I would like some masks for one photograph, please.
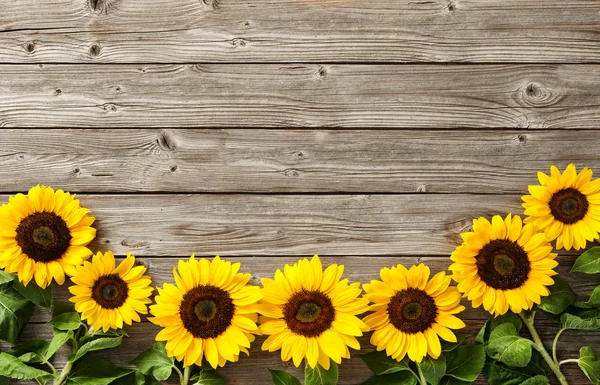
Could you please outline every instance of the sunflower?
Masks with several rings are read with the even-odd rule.
[[[530,194],[522,197],[526,217],[524,222],[534,224],[546,233],[550,241],[556,239],[556,249],[563,249],[570,250],[572,246],[576,250],[586,247],[586,242],[598,239],[600,230],[600,179],[592,180],[592,170],[585,168],[577,175],[575,164],[569,164],[562,174],[555,166],[551,167],[550,176],[538,171],[538,179],[541,185],[530,185],[528,189]]]
[[[18,194],[9,198],[9,203],[0,206],[0,268],[9,273],[16,272],[19,280],[26,285],[34,278],[37,285],[44,289],[54,279],[60,286],[65,282],[65,275],[71,276],[76,273],[76,268],[93,254],[86,246],[95,238],[96,230],[91,226],[95,219],[87,214],[91,211],[81,207],[75,196],[60,190],[54,191],[52,188],[38,185],[29,190],[28,195]]]
[[[464,310],[464,306],[460,305],[461,296],[456,287],[449,286],[451,279],[443,272],[438,273],[429,281],[430,268],[423,264],[407,269],[402,265],[381,269],[380,274],[381,280],[372,280],[370,284],[363,285],[367,298],[374,303],[370,308],[375,312],[364,318],[364,322],[374,331],[371,337],[371,342],[379,351],[386,350],[387,355],[399,361],[407,355],[411,361],[420,362],[428,355],[437,360],[441,353],[440,337],[448,342],[456,342],[457,338],[450,329],[459,329],[465,327],[464,322],[454,315]]]
[[[150,277],[145,275],[146,270],[145,266],[135,266],[135,257],[129,253],[126,258],[116,267],[115,258],[111,251],[104,254],[100,252],[93,256],[91,262],[85,261],[83,265],[79,267],[76,274],[70,279],[76,284],[68,289],[74,296],[69,300],[75,304],[75,309],[82,314],[81,318],[96,330],[101,329],[105,332],[112,328],[117,329],[123,328],[123,324],[131,325],[132,321],[140,322],[139,314],[147,314],[147,304],[151,303],[150,296],[153,290]]]
[[[196,260],[193,255],[188,262],[179,261],[178,266],[173,272],[176,285],[165,283],[156,298],[156,304],[150,307],[150,311],[154,318],[150,318],[151,322],[164,328],[156,337],[156,341],[165,341],[168,355],[182,361],[185,367],[195,364],[200,366],[204,357],[213,368],[225,365],[226,361],[237,362],[240,352],[248,353],[248,349],[255,338],[253,334],[258,334],[257,318],[257,303],[262,297],[259,287],[247,284],[252,275],[238,273],[241,264],[221,260],[218,255],[211,262],[206,259]]]
[[[286,361],[293,359],[294,366],[298,367],[304,358],[310,367],[315,367],[319,363],[325,370],[330,368],[330,359],[339,364],[342,358],[350,358],[348,347],[360,350],[360,345],[356,338],[370,329],[356,316],[368,310],[368,300],[360,297],[362,290],[359,283],[349,284],[347,279],[339,281],[345,267],[334,264],[323,271],[320,259],[316,254],[311,260],[303,259],[292,266],[286,265],[283,272],[277,269],[273,279],[262,279],[264,298],[260,306],[260,331],[269,337],[263,342],[262,349],[272,352],[281,349],[281,360]]]
[[[451,256],[453,263],[449,268],[453,273],[453,279],[458,282],[458,290],[466,295],[475,308],[483,304],[484,309],[496,316],[506,313],[509,309],[516,313],[532,308],[534,303],[539,304],[542,297],[549,294],[547,287],[555,283],[551,277],[556,274],[553,269],[558,265],[555,259],[558,254],[552,253],[552,248],[543,232],[537,232],[533,223],[523,225],[520,217],[508,215],[504,220],[498,215],[493,217],[491,223],[485,218],[473,219],[473,232],[462,233],[463,244],[455,249]]]

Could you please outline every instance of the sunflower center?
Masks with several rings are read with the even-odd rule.
[[[204,339],[215,338],[225,332],[232,322],[233,317],[235,313],[235,306],[228,292],[218,287],[210,285],[202,285],[189,290],[183,297],[180,307],[180,316],[184,326],[194,337]]]
[[[331,324],[335,319],[335,311],[331,299],[323,293],[319,291],[313,291],[303,290],[293,294],[284,305],[283,309],[284,319],[289,329],[296,334],[308,337],[317,337],[330,328]]]
[[[508,290],[520,287],[528,278],[531,269],[528,256],[524,249],[515,242],[509,240],[499,239],[491,241],[482,248],[476,257],[476,265],[478,269],[478,275],[487,285],[499,290]]]
[[[214,318],[217,312],[217,310],[215,302],[211,300],[204,300],[199,302],[194,306],[194,311],[199,320],[207,322]]]
[[[586,196],[579,191],[573,188],[565,188],[554,193],[549,203],[550,210],[554,218],[566,224],[572,224],[577,222],[584,218],[588,211],[589,203]]]
[[[50,262],[60,259],[70,245],[71,235],[68,226],[62,218],[54,213],[46,212],[37,212],[22,219],[16,229],[16,240],[25,255],[37,262]]]
[[[432,297],[422,290],[413,288],[399,291],[390,299],[387,310],[392,324],[399,330],[406,333],[413,334],[427,330],[434,322],[437,315],[437,307]]]
[[[126,302],[129,292],[128,284],[117,274],[104,275],[97,279],[92,288],[92,297],[96,303],[105,309],[113,309],[118,308]]]

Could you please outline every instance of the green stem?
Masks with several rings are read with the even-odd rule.
[[[57,372],[57,371],[55,367],[47,360],[46,360],[41,363],[43,363],[47,365],[52,371],[55,375]]]
[[[419,377],[420,384],[423,385],[427,385],[427,382],[423,373],[421,369],[419,364],[418,363],[416,364],[417,368]]]
[[[183,385],[188,385],[191,372],[191,366],[187,366],[189,367],[185,367],[184,370],[182,377],[180,371],[180,384]]]
[[[62,385],[66,382],[67,378],[72,370],[73,364],[72,362],[67,362],[67,363],[63,369],[59,378],[55,383],[57,385]]]
[[[567,363],[579,363],[579,359],[567,359],[563,360],[559,362],[559,366],[560,366]]]
[[[524,322],[532,337],[533,343],[533,347],[540,353],[555,375],[561,385],[568,385],[567,379],[561,371],[560,372],[559,364],[555,362],[552,358],[548,353],[541,340],[534,326],[535,311],[522,311],[519,315]]]
[[[555,363],[558,363],[557,352],[557,343],[559,338],[561,334],[565,329],[560,329],[557,333],[553,341],[552,349],[553,359]]]

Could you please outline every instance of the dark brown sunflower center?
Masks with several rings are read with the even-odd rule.
[[[104,275],[97,279],[92,288],[92,297],[103,309],[113,309],[118,308],[126,302],[129,292],[128,284],[117,274]]]
[[[554,193],[549,203],[550,210],[554,218],[566,224],[572,224],[577,222],[584,218],[588,211],[589,203],[586,196],[574,188],[567,188]]]
[[[530,264],[527,254],[522,247],[515,242],[508,240],[503,240],[497,239],[491,241],[482,248],[476,258],[476,265],[478,269],[478,275],[487,285],[499,290],[508,290],[520,287],[527,280],[530,270]]]
[[[398,292],[390,299],[387,310],[392,324],[399,330],[405,333],[413,334],[427,330],[434,322],[437,315],[437,307],[432,297],[422,290],[413,288],[409,288]]]
[[[319,291],[310,291],[305,290],[294,293],[285,304],[283,309],[284,319],[289,329],[294,333],[308,337],[315,337],[320,335],[324,332],[329,329],[332,323],[335,319],[335,310],[331,301],[326,295]]]
[[[60,259],[69,247],[71,239],[71,235],[66,223],[61,217],[53,213],[45,212],[38,212],[28,216],[21,220],[16,230],[16,241],[21,248],[24,254],[38,262],[49,262]]]
[[[196,287],[187,292],[183,297],[180,307],[180,316],[185,327],[194,337],[204,339],[215,338],[225,332],[232,322],[233,317],[235,313],[235,306],[228,292],[215,286],[206,285]]]

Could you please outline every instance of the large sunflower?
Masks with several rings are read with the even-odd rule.
[[[69,300],[75,304],[75,309],[82,314],[82,320],[86,320],[96,331],[101,329],[105,332],[111,329],[118,329],[123,328],[123,324],[131,325],[132,321],[140,322],[139,314],[147,314],[147,305],[152,302],[149,298],[153,290],[150,277],[145,275],[146,270],[145,266],[135,266],[135,257],[129,253],[126,258],[117,267],[113,253],[109,251],[103,255],[100,251],[94,255],[91,262],[85,261],[83,265],[78,267],[77,274],[70,279],[77,285],[69,287],[69,291],[75,296]]]
[[[600,179],[592,180],[592,170],[585,168],[577,175],[575,164],[569,164],[562,174],[555,166],[551,167],[550,176],[538,171],[538,179],[541,185],[531,185],[528,190],[530,194],[522,197],[526,216],[524,223],[532,223],[547,234],[549,240],[556,240],[556,249],[563,249],[570,250],[572,246],[575,250],[586,247],[586,242],[598,239],[600,230]]]
[[[274,279],[262,279],[264,297],[259,311],[262,315],[260,321],[260,329],[262,333],[269,336],[262,345],[262,349],[272,352],[281,349],[281,360],[286,361],[292,359],[297,368],[304,358],[310,367],[315,367],[319,363],[325,370],[330,368],[330,359],[339,364],[342,358],[351,358],[348,348],[361,349],[356,338],[370,329],[356,316],[368,310],[368,300],[360,297],[362,290],[359,283],[349,284],[347,279],[340,281],[344,267],[333,264],[323,271],[320,259],[315,255],[311,261],[304,259],[292,266],[286,265],[283,273],[280,269],[275,272]]]
[[[164,328],[156,337],[156,341],[165,341],[168,355],[182,361],[185,367],[195,364],[200,366],[204,357],[213,368],[225,365],[226,361],[236,362],[241,351],[248,354],[248,349],[255,338],[253,334],[258,334],[256,305],[262,297],[259,287],[247,284],[252,275],[238,273],[240,263],[232,264],[217,257],[210,262],[206,259],[196,260],[193,255],[188,262],[179,261],[178,268],[173,271],[176,285],[165,283],[156,298],[156,304],[150,307],[150,311],[154,318],[150,318],[151,322]]]
[[[61,190],[54,191],[52,188],[38,185],[29,190],[28,195],[18,194],[9,198],[9,203],[0,207],[0,267],[9,273],[16,272],[20,281],[27,285],[34,277],[37,285],[43,288],[47,287],[53,279],[59,284],[64,284],[65,274],[72,277],[76,272],[76,268],[93,254],[86,246],[95,238],[96,230],[91,226],[95,218],[89,215],[90,210],[80,207],[79,200],[74,199],[74,196]]]
[[[516,313],[529,309],[535,304],[539,304],[542,297],[549,294],[547,287],[555,283],[551,277],[556,274],[553,269],[559,264],[555,261],[557,254],[552,253],[552,248],[543,232],[537,232],[533,224],[523,225],[520,217],[508,215],[504,220],[499,215],[493,216],[491,224],[485,217],[473,220],[473,232],[461,233],[464,243],[455,249],[451,256],[453,263],[449,268],[453,273],[453,279],[458,282],[458,290],[466,295],[475,308],[483,304],[484,309],[497,316],[506,313],[509,308]]]
[[[399,361],[407,355],[412,361],[421,362],[428,355],[437,360],[441,353],[440,338],[454,343],[458,339],[450,329],[459,329],[465,327],[464,322],[454,315],[464,310],[464,306],[460,305],[461,296],[456,287],[449,286],[451,279],[443,272],[438,273],[429,281],[430,268],[423,264],[411,267],[408,271],[402,264],[391,268],[383,268],[380,272],[381,281],[373,279],[370,284],[363,285],[366,292],[365,297],[374,303],[371,307],[375,312],[364,318],[364,322],[374,331],[371,337],[371,343],[376,346],[378,351],[386,350],[387,355]]]

